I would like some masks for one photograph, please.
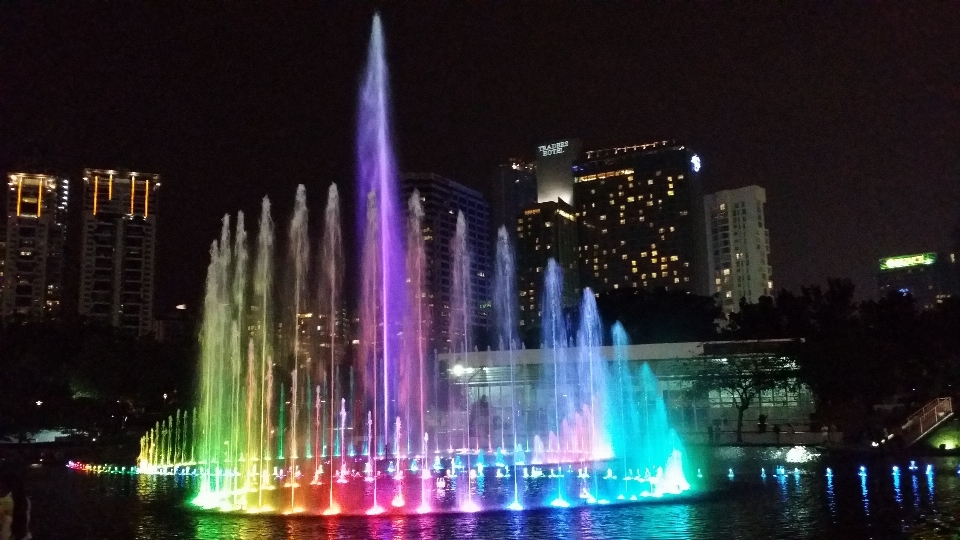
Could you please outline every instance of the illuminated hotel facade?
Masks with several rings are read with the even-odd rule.
[[[563,292],[561,301],[564,308],[576,307],[580,288],[577,255],[578,238],[577,223],[573,207],[560,199],[552,202],[545,202],[529,205],[516,217],[516,264],[519,301],[519,322],[521,335],[530,347],[538,346],[542,304],[542,292],[548,259],[553,258],[563,271]]]
[[[703,188],[699,177],[700,159],[690,149],[673,141],[662,142],[584,152],[584,157],[573,165],[573,195],[579,227],[579,244],[580,286],[591,288],[596,293],[619,289],[655,288],[678,289],[708,295],[703,210]]]
[[[64,253],[66,240],[69,179],[50,175],[26,173],[10,173],[8,177],[6,232],[4,240],[5,250],[0,298],[0,315],[29,318],[56,317],[60,315],[64,273]]]
[[[711,284],[711,293],[717,295],[725,312],[738,311],[741,298],[750,303],[756,303],[760,296],[768,296],[773,294],[772,270],[769,263],[770,249],[769,231],[765,226],[764,210],[766,202],[765,189],[754,185],[737,189],[718,192],[704,197],[704,210],[706,222],[707,253]]]
[[[91,321],[144,335],[152,332],[156,229],[159,206],[160,175],[126,171],[85,169],[83,176],[82,239],[79,314]]]

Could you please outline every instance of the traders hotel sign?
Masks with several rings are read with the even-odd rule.
[[[541,157],[546,157],[554,155],[562,154],[569,145],[569,141],[563,141],[545,145],[540,145],[538,148]]]

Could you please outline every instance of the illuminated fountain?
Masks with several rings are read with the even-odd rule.
[[[138,472],[194,476],[197,487],[196,506],[226,511],[333,514],[416,513],[591,504],[679,494],[689,488],[682,471],[682,444],[668,425],[662,395],[648,366],[632,367],[625,354],[626,336],[621,326],[613,328],[614,356],[604,355],[604,335],[592,291],[584,289],[575,326],[562,306],[563,272],[552,259],[546,267],[542,311],[541,365],[532,390],[549,414],[537,421],[521,413],[516,274],[509,234],[500,229],[496,249],[493,340],[508,358],[509,406],[496,434],[489,404],[473,397],[468,380],[461,386],[437,369],[436,357],[426,349],[429,326],[426,253],[419,193],[401,202],[390,139],[387,76],[380,19],[375,17],[358,116],[358,220],[359,268],[344,262],[339,193],[335,185],[328,190],[319,250],[311,250],[306,188],[298,186],[284,250],[278,249],[270,201],[264,198],[255,239],[248,239],[243,214],[224,218],[220,238],[212,244],[201,331],[200,398],[196,409],[163,420],[142,438]],[[468,224],[460,212],[450,250],[449,351],[465,360],[453,370],[472,375],[471,313],[474,308]],[[347,342],[347,307],[359,313],[356,345]],[[358,273],[359,294],[344,294],[344,273]],[[444,411],[439,398],[442,380],[447,404]]]

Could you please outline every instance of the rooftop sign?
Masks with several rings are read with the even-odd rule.
[[[563,154],[566,148],[569,147],[570,141],[562,141],[560,142],[538,146],[538,152],[541,158],[559,154]]]
[[[880,260],[880,270],[890,270],[918,266],[933,265],[936,261],[936,254],[931,252],[926,253],[885,258]]]

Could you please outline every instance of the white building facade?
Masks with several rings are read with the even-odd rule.
[[[744,299],[749,303],[755,303],[760,296],[773,295],[772,269],[769,262],[770,252],[769,232],[766,226],[764,212],[766,200],[765,190],[759,186],[753,185],[737,189],[721,191],[704,197],[708,267],[712,294],[717,294],[725,311],[738,311],[740,299]]]

